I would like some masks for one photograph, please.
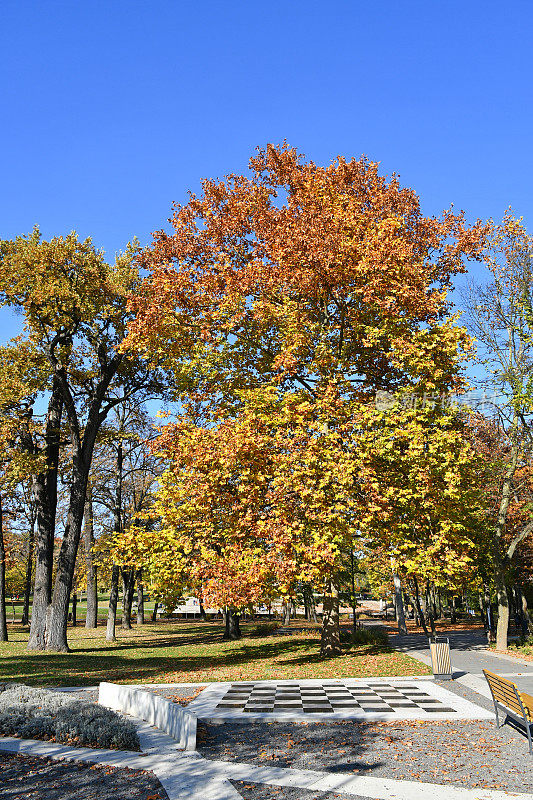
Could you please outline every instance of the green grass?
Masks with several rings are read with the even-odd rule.
[[[529,658],[533,657],[533,639],[530,638],[524,642],[510,642],[508,648],[508,652],[517,656],[524,656]]]
[[[118,642],[106,643],[104,626],[96,629],[70,628],[68,634],[71,652],[64,654],[35,652],[27,649],[28,632],[19,625],[10,627],[8,643],[0,643],[0,681],[18,681],[33,685],[55,686],[92,685],[104,680],[120,683],[139,683],[204,682],[226,680],[359,677],[425,674],[430,672],[425,666],[379,642],[354,645],[335,658],[322,658],[319,653],[319,638],[317,630],[282,636],[271,632],[274,626],[263,623],[242,623],[243,639],[233,642],[222,642],[223,629],[221,623],[163,621],[124,631],[117,628]]]
[[[9,597],[6,603],[6,612],[8,621],[13,621],[20,622],[22,618],[23,606],[23,599],[11,600]],[[100,593],[98,601],[98,617],[103,623],[107,617],[109,597]],[[78,624],[84,624],[86,615],[86,597],[82,600],[78,601],[77,606],[77,618]],[[154,600],[147,600],[144,605],[145,617],[150,619],[154,606]],[[120,619],[121,611],[120,603],[117,612],[118,619]],[[132,610],[132,618],[136,619],[136,612]],[[30,600],[30,617],[31,615],[32,603]],[[72,604],[69,604],[69,611],[72,611]]]

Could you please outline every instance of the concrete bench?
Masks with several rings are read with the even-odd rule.
[[[497,727],[500,727],[499,720],[499,709],[506,714],[505,722],[508,716],[525,729],[528,739],[530,754],[533,754],[532,738],[533,720],[533,697],[519,690],[514,683],[498,675],[487,670],[483,670],[486,679],[490,689],[495,708],[496,722]]]

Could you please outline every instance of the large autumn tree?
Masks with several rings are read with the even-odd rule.
[[[121,350],[128,320],[127,302],[138,281],[138,273],[132,262],[133,247],[109,264],[89,239],[81,242],[75,233],[45,241],[36,228],[32,234],[0,242],[0,303],[14,308],[24,317],[24,333],[2,356],[11,372],[19,368],[21,384],[30,388],[29,400],[22,391],[17,403],[0,395],[3,413],[18,414],[21,421],[17,435],[17,444],[33,456],[41,456],[42,472],[35,475],[35,498],[37,521],[35,584],[29,644],[30,649],[68,650],[66,634],[69,601],[83,521],[87,486],[96,438],[110,411],[126,400],[162,389],[157,377],[138,356]],[[57,474],[62,423],[69,440],[68,508],[57,563],[56,577],[52,586],[53,546],[56,524]],[[48,407],[41,425],[28,426],[40,406]],[[35,372],[42,382],[35,385]]]
[[[494,566],[494,584],[498,601],[497,649],[507,649],[509,618],[508,584],[512,582],[515,558],[520,548],[533,534],[533,523],[529,494],[529,477],[533,440],[533,241],[520,220],[508,212],[500,225],[494,226],[485,259],[489,277],[485,285],[472,287],[466,298],[470,327],[478,342],[478,359],[485,369],[486,379],[478,381],[487,391],[486,398],[498,422],[496,426],[478,425],[476,444],[487,459],[487,508],[491,511],[492,529],[490,549]]]
[[[134,303],[136,317],[130,328],[129,346],[164,365],[172,375],[191,442],[210,441],[220,430],[219,447],[211,453],[215,466],[232,457],[232,437],[223,431],[245,429],[266,396],[273,405],[270,413],[277,445],[274,471],[285,458],[292,488],[312,513],[294,527],[290,503],[267,507],[280,518],[279,538],[292,539],[283,555],[289,572],[295,548],[304,560],[311,529],[321,533],[314,538],[313,563],[320,552],[325,600],[325,628],[336,616],[338,604],[335,580],[339,540],[347,541],[356,529],[340,512],[332,515],[320,504],[335,504],[335,463],[340,452],[339,433],[358,409],[373,401],[377,391],[407,391],[420,396],[460,390],[459,366],[469,339],[451,316],[447,293],[453,276],[464,269],[464,258],[478,258],[486,230],[480,223],[468,228],[461,214],[446,212],[439,218],[423,216],[416,193],[379,174],[378,165],[367,160],[338,160],[326,168],[305,160],[294,150],[285,145],[261,150],[251,159],[249,175],[232,175],[222,181],[203,181],[203,194],[174,209],[171,232],[160,231],[140,256],[140,266],[149,272]],[[174,455],[178,470],[186,458],[179,426]],[[235,514],[220,520],[219,536],[231,535]],[[238,510],[240,470],[228,484]],[[200,568],[209,564],[214,551],[200,548]],[[164,439],[165,456],[172,458],[172,431]],[[290,434],[296,424],[303,438],[288,457],[297,438]],[[226,561],[228,586],[236,565]],[[213,514],[220,503],[220,496],[212,495]],[[368,496],[359,492],[359,502],[368,504]],[[324,478],[318,481],[313,462]],[[299,462],[302,481],[295,479]],[[324,650],[335,650],[335,639]]]

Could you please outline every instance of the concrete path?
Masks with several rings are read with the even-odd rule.
[[[156,775],[171,800],[243,800],[230,781],[248,781],[276,787],[291,787],[323,792],[335,791],[350,795],[378,800],[385,797],[391,800],[500,800],[533,800],[533,794],[486,789],[471,789],[454,786],[385,778],[377,778],[340,773],[333,775],[318,771],[262,766],[252,764],[206,760],[196,753],[186,754],[175,749],[175,742],[166,735],[140,724],[141,753],[74,747],[33,740],[21,740],[7,737],[0,739],[0,750],[59,759],[105,764],[113,767],[150,770]]]
[[[522,689],[533,695],[533,662],[503,654],[497,654],[488,648],[484,631],[479,631],[454,631],[444,634],[450,639],[451,659],[454,672],[454,678],[459,680],[467,674],[481,678],[485,684],[482,671],[484,669],[497,673],[512,680]],[[403,637],[393,633],[389,638],[391,645],[426,665],[431,666],[431,661],[427,639],[424,634],[409,634]]]

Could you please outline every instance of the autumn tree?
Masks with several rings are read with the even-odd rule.
[[[216,568],[228,596],[246,570],[265,581],[272,567],[285,576],[302,576],[305,569],[294,555],[308,553],[308,572],[319,571],[325,598],[322,650],[326,654],[338,650],[338,556],[357,529],[342,511],[348,489],[337,506],[338,485],[347,481],[360,506],[369,509],[372,503],[354,484],[353,471],[344,478],[339,469],[356,446],[358,430],[348,448],[342,447],[341,432],[379,390],[394,393],[401,388],[419,395],[460,390],[459,364],[469,345],[465,332],[457,326],[446,297],[453,275],[464,270],[463,258],[478,258],[486,230],[480,223],[467,228],[461,215],[446,211],[441,218],[423,217],[415,192],[379,175],[377,164],[365,160],[339,160],[326,168],[306,161],[286,145],[262,150],[250,163],[250,174],[203,182],[203,194],[174,209],[171,233],[161,231],[139,256],[139,265],[149,273],[132,304],[137,316],[130,326],[129,347],[147,358],[157,358],[172,376],[191,448],[183,455],[183,428],[177,424],[174,449],[172,428],[164,436],[164,450],[180,471],[185,460],[194,473],[192,454],[196,446],[211,447],[217,436],[214,464],[223,471],[237,448],[232,430],[249,437],[253,452],[264,434],[266,451],[256,457],[264,462],[272,461],[268,441],[276,440],[274,465],[286,478],[292,494],[282,487],[265,503],[262,486],[263,470],[257,466],[256,490],[262,514],[248,518],[240,506],[239,483],[243,475],[248,485],[248,460],[212,497],[210,520],[217,530],[217,544],[201,550],[194,569]],[[266,515],[280,545],[253,557],[254,527]],[[266,397],[269,419],[253,431]],[[187,523],[179,518],[175,534],[178,542]],[[181,489],[177,491],[175,508],[180,508]],[[229,550],[220,544],[228,536]]]
[[[124,398],[134,397],[141,388],[144,392],[154,379],[140,358],[121,351],[128,319],[127,300],[137,281],[137,270],[131,265],[132,247],[113,264],[107,264],[90,240],[80,241],[74,233],[45,242],[36,229],[31,235],[0,243],[0,297],[3,303],[18,310],[24,317],[24,345],[36,354],[32,365],[45,363],[49,374],[46,389],[48,412],[43,432],[45,460],[41,483],[36,492],[38,523],[37,530],[35,591],[29,647],[35,649],[68,650],[66,631],[69,599],[83,520],[87,484],[96,437],[109,412]],[[69,485],[69,503],[53,589],[51,585],[51,548],[57,480],[58,439],[62,418],[68,431],[71,459]]]
[[[527,482],[533,443],[533,265],[532,257],[533,242],[521,223],[508,212],[501,225],[495,226],[485,258],[490,277],[486,285],[472,287],[466,298],[470,327],[478,342],[478,359],[485,369],[487,378],[478,382],[485,390],[498,424],[490,431],[492,440],[487,466],[491,473],[487,482],[487,506],[492,513],[491,553],[494,566],[494,582],[498,600],[497,649],[507,649],[509,617],[509,602],[507,584],[517,549],[533,532],[533,520],[527,503],[522,514],[510,521],[509,514],[514,501],[519,503],[524,486]],[[487,436],[478,438],[481,453],[486,450]]]

